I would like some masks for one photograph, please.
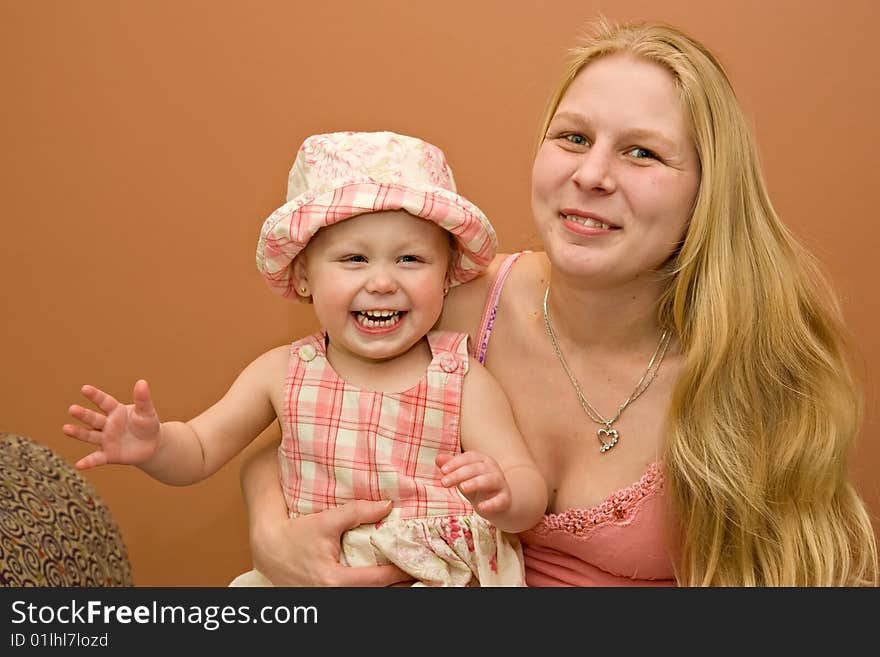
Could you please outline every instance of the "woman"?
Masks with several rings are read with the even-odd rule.
[[[521,430],[548,484],[548,513],[536,527],[522,534],[529,585],[653,585],[816,586],[877,584],[877,553],[871,521],[846,472],[846,455],[859,427],[859,401],[847,364],[839,308],[813,259],[795,240],[771,208],[751,135],[722,66],[706,48],[674,28],[656,24],[613,26],[601,21],[578,49],[548,108],[533,169],[532,210],[546,252],[497,259],[487,275],[450,293],[440,327],[470,333],[477,354],[506,390]],[[346,585],[390,584],[401,577],[392,567],[347,570],[337,565],[340,533],[351,526],[380,519],[388,510],[379,503],[357,503],[305,519],[286,520],[272,454],[257,457],[244,474],[255,563],[277,584]]]

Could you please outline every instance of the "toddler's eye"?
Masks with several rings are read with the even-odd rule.
[[[357,254],[354,254],[346,256],[341,261],[345,262],[364,263],[367,262],[367,258],[365,256]]]
[[[421,260],[417,257],[419,256],[411,255],[404,255],[399,258],[399,262],[418,262]]]

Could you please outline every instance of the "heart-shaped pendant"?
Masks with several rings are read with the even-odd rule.
[[[603,427],[597,430],[597,436],[600,443],[601,444],[600,453],[604,453],[614,447],[618,441],[619,437],[617,430],[610,427]]]

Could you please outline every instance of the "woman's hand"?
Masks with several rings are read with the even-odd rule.
[[[392,565],[368,567],[348,567],[339,563],[341,537],[344,532],[365,523],[374,523],[386,516],[391,509],[391,503],[356,501],[340,507],[292,519],[283,518],[276,522],[263,522],[251,531],[251,549],[255,567],[276,586],[359,587],[386,586],[410,580],[410,576]]]
[[[277,446],[269,445],[244,464],[242,472],[242,487],[250,518],[250,543],[254,567],[277,586],[356,587],[387,586],[410,581],[411,577],[393,565],[366,567],[349,567],[339,564],[342,533],[361,524],[378,522],[388,514],[392,507],[390,502],[355,501],[334,509],[290,519],[280,486],[277,465]]]

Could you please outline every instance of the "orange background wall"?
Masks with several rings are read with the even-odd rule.
[[[287,171],[302,140],[315,131],[388,129],[421,136],[446,150],[461,190],[488,211],[505,252],[536,245],[528,208],[530,160],[539,118],[568,48],[584,24],[600,10],[613,19],[654,18],[678,24],[708,44],[725,63],[755,128],[772,197],[779,213],[818,254],[840,292],[858,349],[856,367],[866,384],[866,418],[852,469],[875,518],[880,517],[878,375],[880,340],[877,294],[880,241],[876,195],[880,186],[880,40],[880,5],[871,1],[753,0],[721,3],[702,0],[520,0],[382,0],[341,2],[145,0],[35,1],[0,0],[0,206],[2,214],[0,430],[32,436],[73,461],[87,450],[59,431],[82,383],[94,383],[128,401],[136,377],[150,380],[162,418],[187,419],[216,400],[252,357],[316,328],[309,309],[274,297],[254,267],[254,252],[261,221],[284,200]],[[189,488],[168,488],[133,468],[115,466],[86,473],[118,520],[139,585],[223,585],[250,564],[237,458],[211,479]]]

